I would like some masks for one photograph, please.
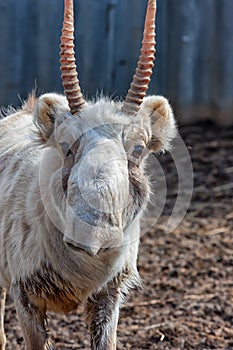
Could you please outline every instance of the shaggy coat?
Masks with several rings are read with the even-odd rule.
[[[57,94],[44,94],[38,100],[31,97],[21,109],[0,120],[0,332],[0,350],[5,349],[5,338],[3,324],[4,303],[6,290],[10,290],[23,331],[27,350],[48,350],[53,348],[46,331],[46,312],[51,311],[67,313],[77,308],[80,303],[84,302],[86,306],[86,314],[90,327],[92,349],[116,349],[116,331],[120,305],[129,288],[140,283],[136,265],[140,232],[140,218],[147,204],[150,193],[149,182],[145,174],[145,160],[150,152],[158,152],[170,149],[170,143],[176,134],[175,122],[172,111],[167,100],[160,96],[146,97],[135,117],[124,115],[121,111],[121,104],[104,99],[88,103],[77,118],[71,114],[65,97]]]

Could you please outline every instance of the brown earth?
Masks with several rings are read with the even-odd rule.
[[[188,147],[192,159],[194,170],[194,189],[191,204],[187,213],[181,224],[171,233],[166,232],[165,223],[170,214],[175,202],[177,191],[177,176],[176,167],[170,156],[166,155],[159,158],[167,180],[168,194],[163,214],[157,223],[153,225],[153,217],[147,216],[144,228],[145,233],[142,237],[138,267],[144,283],[143,290],[133,291],[122,309],[118,330],[118,349],[149,349],[170,350],[177,349],[192,350],[223,349],[228,350],[233,349],[233,204],[232,196],[233,182],[233,130],[222,130],[208,123],[203,123],[198,125],[183,127],[180,132]],[[73,313],[67,316],[50,314],[48,328],[57,350],[80,349],[89,349],[88,332],[80,307],[77,313]],[[7,350],[14,350],[23,349],[23,339],[12,302],[8,297],[6,310],[5,325],[8,341]]]

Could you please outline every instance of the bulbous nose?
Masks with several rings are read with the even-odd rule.
[[[94,247],[82,244],[78,242],[76,242],[72,240],[65,236],[63,240],[67,246],[72,250],[81,252],[85,252],[90,256],[92,257],[97,255],[99,251],[99,247]]]
[[[74,182],[76,182],[80,192],[80,194],[85,203],[91,208],[100,212],[108,214],[122,211],[127,204],[127,195],[129,187],[128,175],[127,158],[125,152],[115,141],[104,140],[102,143],[100,141],[85,153],[79,163],[77,171],[75,174]]]

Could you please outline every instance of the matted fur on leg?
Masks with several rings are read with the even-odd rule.
[[[5,289],[0,287],[0,350],[5,350],[6,340],[4,329],[4,313],[5,307],[6,291]]]

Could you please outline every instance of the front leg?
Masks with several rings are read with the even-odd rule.
[[[129,288],[140,286],[140,279],[136,268],[125,268],[116,278],[107,284],[107,286],[98,292],[92,295],[88,300],[86,306],[86,313],[90,328],[91,338],[91,350],[116,350],[116,345],[117,335],[116,337],[120,305],[122,301],[127,294]]]
[[[46,317],[45,312],[45,305],[41,304],[37,307],[30,299],[28,294],[25,290],[23,283],[19,282],[20,283],[14,283],[11,288],[11,293],[14,300],[16,309],[18,316],[22,329],[26,346],[26,350],[52,350],[54,349],[51,343],[50,343],[48,335],[46,331],[45,324]]]
[[[91,337],[91,350],[116,350],[116,333],[118,321],[119,314],[120,296],[120,291],[118,287],[115,282],[111,282],[108,287],[93,295],[88,299],[86,306],[86,314],[90,329]]]
[[[0,287],[0,350],[5,350],[6,340],[4,329],[4,312],[5,308],[6,290],[4,288]]]

